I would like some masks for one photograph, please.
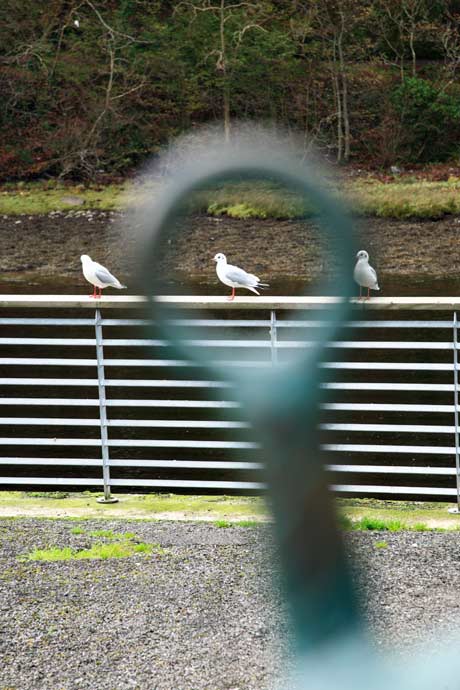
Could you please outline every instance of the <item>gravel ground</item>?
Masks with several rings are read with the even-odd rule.
[[[278,596],[271,593],[270,537],[267,528],[220,528],[209,524],[46,520],[2,519],[0,529],[0,690],[126,690],[248,690],[272,687],[274,677],[282,668],[287,635],[284,608]],[[372,533],[347,534],[346,539],[361,568],[357,581],[365,615],[375,635],[376,644],[396,646],[405,655],[440,625],[449,632],[460,625],[459,533]],[[88,532],[97,529],[134,532],[138,538],[151,543],[160,543],[166,552],[105,561],[21,562],[17,558],[35,547],[60,546],[88,547],[95,539],[70,533],[76,525]],[[385,541],[386,547],[376,549],[375,543]]]

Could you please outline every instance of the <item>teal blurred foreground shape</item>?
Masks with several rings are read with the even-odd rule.
[[[345,553],[317,442],[318,409],[321,396],[318,365],[324,355],[325,343],[335,338],[349,313],[349,298],[355,293],[352,278],[354,258],[358,248],[350,220],[341,205],[324,191],[314,164],[302,164],[288,152],[277,149],[275,153],[257,146],[234,147],[220,143],[210,148],[205,155],[185,161],[161,194],[161,198],[143,205],[137,214],[143,233],[141,245],[142,285],[148,300],[150,314],[162,336],[168,340],[178,358],[192,360],[203,378],[232,381],[238,397],[263,446],[276,534],[295,640],[294,670],[280,685],[284,688],[316,690],[353,690],[425,688],[441,690],[460,688],[460,663],[457,652],[435,659],[423,654],[409,664],[376,651],[357,604],[349,564],[350,557]],[[165,291],[160,268],[160,249],[183,225],[187,199],[195,191],[230,180],[259,180],[266,177],[302,195],[315,209],[330,251],[339,258],[332,292],[344,298],[321,313],[322,328],[315,328],[315,339],[311,347],[303,349],[301,357],[287,366],[262,371],[224,367],[209,363],[203,351],[190,343],[196,336],[189,325],[186,331],[177,322],[178,313],[153,297]],[[209,252],[205,246],[202,251],[206,259]]]

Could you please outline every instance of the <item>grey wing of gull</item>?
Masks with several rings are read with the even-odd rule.
[[[374,268],[370,266],[369,265],[369,269],[371,273],[375,279],[376,283],[377,281],[377,274]]]
[[[108,285],[117,285],[119,281],[106,269],[102,266],[98,266],[95,271],[95,275],[97,279],[104,283]]]
[[[226,272],[226,277],[230,280],[236,283],[243,285],[253,285],[258,283],[258,278],[251,274],[249,274],[245,271],[235,266],[228,266],[228,270]]]

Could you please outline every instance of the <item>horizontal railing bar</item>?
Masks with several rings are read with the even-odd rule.
[[[452,321],[442,320],[383,320],[361,321],[351,320],[342,325],[346,328],[413,328],[417,329],[430,328],[440,329],[452,327]],[[185,327],[211,327],[226,328],[230,327],[243,328],[269,328],[271,324],[270,320],[258,319],[177,319],[168,321],[168,324]],[[86,318],[0,318],[0,325],[63,326],[94,326],[94,320]],[[151,326],[155,323],[145,319],[110,319],[101,319],[101,325],[108,327],[133,327]],[[277,319],[277,328],[308,328],[323,327],[325,324],[324,320],[289,320]]]
[[[189,380],[172,380],[164,379],[160,380],[150,379],[143,380],[131,379],[105,379],[105,386],[124,387],[181,388],[230,388],[235,385],[229,382],[211,381]],[[0,378],[0,385],[19,385],[46,386],[50,385],[55,386],[98,386],[97,379],[79,379],[74,378],[70,379],[54,378],[27,378],[23,377],[19,378],[9,377],[11,378]]]
[[[152,379],[106,379],[105,386],[122,387],[182,388],[231,388],[235,385],[231,382],[215,381]],[[334,390],[350,390],[417,391],[450,392],[454,390],[453,384],[419,384],[389,383],[335,382],[333,383],[322,383],[320,388]],[[67,386],[97,386],[97,379],[73,379],[51,378],[0,378],[0,385]]]
[[[122,387],[133,387],[176,388],[232,388],[236,385],[233,382],[197,380],[149,379],[144,380],[132,379],[105,379],[105,386]]]
[[[321,448],[326,451],[343,452],[356,452],[379,453],[403,453],[426,454],[432,454],[455,455],[455,447],[441,446],[388,445],[360,444],[322,444]]]
[[[163,448],[198,448],[202,449],[251,450],[256,450],[260,448],[259,444],[244,442],[212,441],[187,441],[165,440],[137,440],[113,439],[107,444],[112,447]],[[333,452],[359,453],[363,452],[370,453],[393,453],[423,455],[427,454],[450,455],[455,455],[455,448],[443,446],[420,446],[357,444],[322,444],[322,450]],[[14,438],[0,438],[0,446],[29,446],[33,445],[44,447],[100,447],[100,440],[96,439],[48,438]]]
[[[106,406],[123,407],[140,407],[207,408],[211,409],[232,408],[237,408],[241,407],[240,403],[229,401],[211,401],[189,400],[165,400],[109,399]],[[51,398],[0,398],[0,405],[35,405],[44,406],[48,405],[71,406],[99,406],[99,399]]]
[[[116,419],[108,421],[108,427],[147,428],[176,428],[217,429],[246,429],[250,428],[250,424],[246,422],[222,421],[182,420],[143,420]],[[0,425],[47,426],[100,426],[100,419],[71,418],[5,417],[0,417]]]
[[[178,400],[124,399],[108,399],[106,405],[116,407],[135,407],[202,408],[216,409],[225,408],[240,408],[241,404],[235,401]],[[454,412],[454,405],[440,405],[422,404],[418,405],[410,404],[404,405],[389,403],[322,403],[321,408],[327,410],[358,411],[423,412]],[[0,405],[51,405],[74,406],[93,406],[98,405],[98,399],[52,398],[0,398]]]
[[[323,368],[346,369],[400,370],[453,371],[453,364],[443,363],[412,363],[390,362],[386,363],[378,362],[324,362],[319,365]],[[44,358],[0,358],[0,365],[11,365],[68,366],[96,366],[96,359]],[[198,363],[179,360],[124,359],[106,359],[104,363],[108,366],[157,367],[163,367],[184,366],[189,367],[198,366]],[[223,366],[263,367],[270,366],[270,362],[246,361],[222,361],[217,363]]]
[[[454,345],[450,342],[434,341],[435,342],[421,341],[335,341],[324,343],[327,348],[348,349],[373,349],[396,350],[452,350]],[[311,346],[312,342],[300,341],[284,341],[278,340],[277,345],[278,349],[291,349]],[[268,342],[264,345],[261,344],[266,341],[261,341],[253,347],[267,347],[271,344]],[[245,343],[247,341],[240,341]]]
[[[5,357],[0,359],[0,365],[15,365],[24,366],[28,365],[49,366],[96,366],[96,359],[46,358],[9,358]],[[179,360],[147,359],[106,359],[104,362],[105,366],[149,367],[191,367],[200,366],[195,362],[191,361]],[[243,367],[263,367],[270,366],[270,362],[250,361],[222,361],[216,362],[222,366]]]
[[[244,422],[221,421],[181,420],[128,420],[117,419],[113,420],[108,420],[107,427],[148,428],[176,428],[217,429],[249,429],[251,424]],[[46,418],[34,418],[0,417],[0,425],[47,426],[100,426],[100,419]]]
[[[217,469],[221,470],[225,469],[234,470],[259,470],[263,469],[263,464],[250,462],[230,461],[191,461],[169,460],[132,460],[128,461],[122,460],[110,460],[110,467],[124,467],[128,468],[133,467],[165,468],[170,469]]]
[[[0,365],[17,365],[24,366],[28,365],[51,366],[96,366],[96,359],[59,358],[24,358],[2,357],[0,360]]]
[[[168,295],[155,297],[155,301],[184,308],[217,308],[227,310],[249,309],[282,310],[310,309],[321,308],[347,302],[362,310],[440,310],[444,311],[460,309],[460,297],[374,297],[364,302],[356,298],[347,300],[340,296],[245,296],[238,296],[231,302],[224,296],[188,295],[184,296]],[[86,295],[32,295],[4,294],[0,297],[0,308],[81,308],[93,310],[97,307],[104,309],[142,308],[146,303],[146,297],[133,295],[124,296],[112,295],[104,295],[101,299],[95,300]]]
[[[178,440],[122,439],[110,439],[107,445],[111,447],[170,448],[229,449],[227,450],[242,449],[260,449],[260,444],[249,442],[227,441],[203,441],[199,440],[189,441]],[[39,438],[29,437],[25,438],[3,437],[0,440],[0,445],[12,445],[61,446],[88,446],[98,447],[102,444],[100,438],[91,439],[71,438]]]
[[[388,474],[414,474],[423,475],[446,476],[455,476],[456,472],[455,466],[452,468],[448,467],[412,466],[370,465],[327,465],[326,469],[332,472],[355,473],[364,473],[377,474],[381,473]]]
[[[335,423],[320,424],[320,430],[335,431],[353,431],[370,433],[375,432],[419,433],[446,433],[453,434],[456,428],[452,425],[434,425],[380,424],[365,424],[351,423],[349,424]]]
[[[267,488],[265,484],[256,482],[235,482],[187,480],[167,480],[127,479],[111,479],[111,486],[128,486],[166,488],[193,488],[202,489],[263,490]],[[450,496],[456,496],[456,488],[422,487],[363,485],[341,485],[337,484],[330,486],[330,489],[338,493],[363,493],[370,494],[375,493],[384,494]],[[73,477],[59,478],[37,477],[0,477],[0,484],[19,485],[102,486],[103,482],[102,478],[77,478]]]
[[[58,346],[95,346],[95,338],[60,338],[38,337],[0,337],[0,345],[32,345],[43,346],[47,345]]]
[[[211,401],[189,400],[163,400],[123,399],[109,399],[106,406],[121,407],[125,406],[136,407],[190,408],[223,409],[234,409],[242,407],[240,403],[232,401]]]
[[[72,485],[79,486],[103,486],[103,478],[60,477],[13,477],[9,476],[7,477],[0,477],[0,485],[4,484],[7,485],[15,484],[20,485],[53,485],[68,486]]]
[[[393,494],[402,495],[425,496],[456,496],[457,492],[456,488],[426,487],[392,486],[370,485],[336,485],[330,487],[331,490],[338,493],[355,493],[378,494]]]
[[[252,427],[248,422],[221,421],[183,420],[149,420],[116,419],[108,421],[108,427],[147,428],[171,428],[222,429],[247,429]],[[393,424],[324,423],[319,425],[320,430],[335,431],[386,432],[409,433],[454,433],[456,427],[449,425],[415,425]],[[6,417],[0,417],[0,425],[45,426],[100,426],[100,419],[72,418]]]
[[[423,404],[407,404],[385,403],[322,403],[321,408],[325,410],[356,411],[363,411],[372,412],[377,411],[400,412],[424,412],[428,413],[439,412],[443,413],[455,411],[454,405],[447,404],[443,405]]]
[[[0,417],[0,425],[7,425],[42,426],[100,426],[100,419],[70,418],[62,418],[18,417]]]
[[[0,457],[0,465],[25,465],[48,466],[50,467],[55,466],[81,466],[102,467],[102,459],[96,459],[60,458],[59,459],[51,458],[44,458]]]
[[[114,447],[130,447],[153,448],[175,448],[206,449],[226,449],[230,450],[241,449],[251,450],[260,449],[260,444],[252,442],[230,441],[208,441],[196,440],[188,441],[172,439],[153,440],[147,439],[110,439],[107,446]]]
[[[108,427],[123,427],[132,428],[136,427],[143,428],[155,428],[208,429],[248,429],[252,427],[248,422],[230,421],[213,421],[191,420],[140,420],[120,419],[108,420]]]
[[[263,463],[233,461],[192,461],[170,460],[110,460],[110,466],[129,468],[134,467],[174,469],[233,470],[258,471],[263,469]],[[444,467],[371,465],[340,465],[333,464],[324,466],[326,470],[331,472],[381,474],[411,474],[441,476],[455,476],[455,468]],[[102,461],[98,459],[58,458],[31,458],[9,457],[0,459],[0,465],[73,466],[101,466]]]
[[[99,399],[56,398],[40,398],[36,397],[30,398],[14,398],[0,397],[0,405],[13,405],[28,406],[32,405],[45,406],[99,406]]]
[[[65,446],[89,446],[98,447],[102,444],[100,438],[91,439],[71,438],[42,438],[24,437],[20,438],[10,437],[2,437],[0,440],[0,445],[12,445],[19,446],[23,445],[50,446]]]
[[[225,469],[234,470],[260,470],[264,467],[262,463],[245,462],[235,461],[191,461],[169,460],[134,460],[110,460],[110,466],[127,468],[136,467],[155,468],[178,469],[216,469],[221,470]],[[0,465],[26,465],[49,466],[102,466],[102,460],[94,459],[62,458],[32,458],[10,457],[0,458]]]
[[[8,377],[4,378],[0,378],[0,385],[49,386],[47,385],[56,386],[97,386],[98,383],[97,379],[88,379],[74,378],[70,379],[56,378],[43,378]]]
[[[261,490],[267,488],[265,484],[259,482],[227,481],[180,480],[166,479],[111,479],[111,486],[130,486],[145,487],[168,488],[196,489],[245,490]]]
[[[440,320],[378,320],[364,321],[350,320],[341,325],[341,327],[353,329],[356,328],[375,329],[386,328],[409,328],[418,329],[429,328],[440,329],[445,328],[451,329],[454,321]],[[323,320],[293,320],[277,319],[276,324],[277,328],[302,328],[323,327],[327,323]]]
[[[86,318],[28,318],[0,318],[0,325],[24,325],[43,326],[47,325],[60,326],[94,326],[94,319]]]
[[[454,365],[449,363],[423,363],[411,362],[407,363],[399,362],[323,362],[320,366],[327,369],[383,370],[394,371],[453,371]]]
[[[438,341],[431,342],[419,341],[360,341],[330,341],[325,344],[328,348],[347,349],[355,349],[442,350],[452,350],[454,345],[450,342]],[[0,337],[0,345],[60,346],[95,346],[96,342],[94,338],[60,338],[30,337]],[[184,346],[218,348],[268,348],[272,346],[270,340],[243,340],[233,339],[231,340],[188,340],[183,342]],[[109,347],[167,347],[169,342],[158,339],[104,339],[104,346]],[[286,341],[278,340],[276,345],[277,349],[297,349],[311,346],[313,342],[303,341]]]
[[[451,328],[453,322],[444,320],[416,320],[412,321],[392,320],[386,320],[358,321],[354,320],[343,324],[343,327],[352,328]],[[270,320],[258,319],[178,319],[167,321],[172,325],[187,327],[234,327],[269,328],[271,324]],[[0,318],[0,325],[65,326],[94,326],[94,319],[84,318]],[[277,328],[306,328],[323,327],[325,324],[324,320],[286,320],[278,319]],[[101,325],[108,327],[118,327],[155,325],[147,319],[112,319],[101,319]]]
[[[443,392],[451,392],[455,389],[453,384],[428,384],[384,383],[368,383],[354,382],[348,383],[342,382],[336,382],[332,383],[322,383],[320,387],[324,389],[333,390],[371,390],[394,391],[420,391]]]

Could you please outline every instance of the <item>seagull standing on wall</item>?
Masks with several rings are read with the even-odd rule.
[[[368,291],[367,298],[368,300],[370,296],[370,289],[376,290],[380,290],[377,279],[376,271],[369,264],[369,256],[367,252],[361,249],[356,256],[357,262],[355,266],[353,276],[355,281],[360,287],[360,300],[362,296],[362,287],[367,288]]]
[[[102,297],[102,289],[109,287],[114,287],[118,289],[124,289],[127,287],[121,284],[105,267],[94,261],[87,255],[82,255],[81,258],[83,274],[87,281],[93,285],[94,289],[93,294],[89,297],[98,298]],[[99,294],[97,294],[97,288],[99,288]]]
[[[258,277],[245,271],[238,267],[228,264],[225,254],[219,253],[215,255],[213,260],[217,263],[216,268],[217,275],[220,281],[226,285],[232,288],[232,295],[227,299],[233,300],[235,296],[235,288],[241,288],[247,289],[258,295],[261,294],[254,288],[264,288],[270,286],[265,283],[261,283]]]

